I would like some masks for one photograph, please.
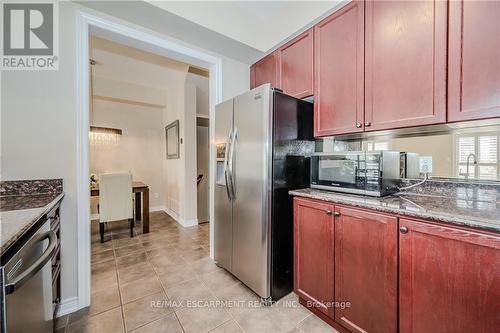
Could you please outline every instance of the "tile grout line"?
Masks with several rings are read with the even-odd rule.
[[[118,272],[118,267],[116,257],[115,246],[113,238],[112,239],[112,245],[114,253],[115,265],[115,272],[117,280],[117,285],[119,296],[120,306],[122,321],[123,332],[127,332],[127,329],[125,323],[124,309],[123,307],[121,291],[120,285],[121,285]]]
[[[159,276],[158,272],[156,269],[155,265],[154,265],[150,262],[150,258],[151,258],[148,252],[146,250],[146,255],[148,262],[152,267],[155,274],[155,275],[159,281],[161,287],[164,293],[168,300],[170,300],[170,298],[167,293],[166,289],[162,281]],[[175,317],[183,332],[185,333],[186,331],[175,310],[174,308],[172,312],[174,314],[174,318]],[[142,240],[141,243],[142,245]]]

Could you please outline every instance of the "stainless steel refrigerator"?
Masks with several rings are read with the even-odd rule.
[[[266,84],[216,106],[215,119],[216,169],[215,198],[215,214],[214,218],[215,236],[214,250],[216,263],[231,273],[266,301],[277,300],[293,290],[293,210],[292,199],[288,194],[288,190],[309,187],[310,160],[309,156],[314,152],[313,129],[313,107],[312,103],[286,95]]]

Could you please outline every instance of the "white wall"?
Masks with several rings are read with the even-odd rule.
[[[2,91],[1,130],[2,180],[11,180],[49,178],[62,178],[65,195],[61,208],[61,241],[62,271],[61,276],[63,301],[77,296],[77,201],[76,194],[76,123],[75,40],[75,5],[69,2],[61,4],[59,14],[60,37],[59,71],[2,71],[1,86]]]
[[[183,145],[180,145],[180,159],[166,159],[166,149],[163,154],[164,164],[164,175],[166,191],[165,206],[169,213],[178,219],[182,219],[183,182],[185,175]],[[184,135],[184,91],[185,79],[188,67],[186,65],[185,71],[172,73],[171,84],[167,92],[167,106],[163,115],[163,127],[179,119],[179,136],[181,139]]]
[[[185,86],[183,125],[181,126],[183,131],[183,142],[181,145],[181,154],[183,154],[184,185],[182,187],[182,202],[183,206],[181,210],[184,225],[190,225],[197,224],[197,200],[193,199],[197,197],[196,177],[197,175],[197,167],[196,160],[197,156],[196,149],[196,87],[186,82]]]
[[[164,143],[163,109],[110,101],[95,100],[94,105],[94,125],[122,129],[123,132],[118,145],[90,145],[90,172],[97,174],[109,172],[131,172],[134,180],[143,182],[150,187],[150,207],[164,206],[165,188],[163,184]],[[99,197],[93,197],[91,211],[92,215],[97,213],[96,205]]]
[[[186,83],[195,86],[196,90],[196,113],[208,116],[209,114],[209,81],[207,77],[202,76],[191,73],[188,73],[186,79]]]
[[[208,127],[203,127],[197,126],[196,131],[196,175],[201,174],[205,176],[197,187],[197,218],[199,223],[209,221],[209,195],[208,191],[209,171],[209,136]],[[196,75],[192,73],[188,73],[186,79],[186,85],[192,84],[196,89],[196,114],[199,115],[209,116],[209,81],[207,77]]]
[[[23,71],[2,72],[1,83],[1,159],[2,179],[6,180],[44,178],[63,178],[66,195],[62,203],[61,215],[62,295],[64,305],[78,297],[77,284],[78,280],[77,271],[78,256],[77,251],[77,225],[76,178],[77,174],[76,117],[77,104],[76,95],[77,84],[75,76],[76,70],[76,11],[81,10],[141,30],[145,29],[100,13],[71,2],[61,2],[59,9],[59,71]],[[222,60],[222,72],[223,100],[249,89],[249,76],[248,65],[211,52],[212,55],[220,56]],[[155,32],[147,31],[167,40],[174,40],[166,36]]]
[[[209,221],[209,201],[208,188],[209,166],[209,132],[207,127],[198,126],[196,135],[197,145],[197,174],[203,174],[204,176],[202,180],[197,187],[197,213],[198,222],[200,223]]]

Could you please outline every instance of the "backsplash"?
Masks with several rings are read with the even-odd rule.
[[[41,179],[39,180],[26,180],[4,181],[0,181],[0,196],[17,196],[22,195],[45,194],[49,194],[62,193],[63,189],[63,179]]]
[[[476,126],[471,128],[451,127],[446,127],[446,131],[441,127],[432,129],[436,131],[421,132],[405,132],[400,130],[366,133],[357,137],[352,135],[322,138],[316,141],[316,152],[388,150],[413,153],[420,159],[424,158],[432,164],[431,177],[463,179],[468,169],[468,179],[499,181],[500,157],[498,153],[498,145],[500,141],[500,126]],[[474,164],[474,158],[470,158],[467,169],[467,157],[473,153],[478,163]]]

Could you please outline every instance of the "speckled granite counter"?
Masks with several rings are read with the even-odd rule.
[[[62,200],[64,193],[62,193],[62,180],[60,180],[61,186],[56,188],[52,188],[46,189],[46,193],[36,193],[40,190],[40,181],[37,180],[32,184],[36,185],[36,189],[26,187],[29,181],[22,181],[23,188],[16,189],[12,182],[2,182],[0,192],[4,194],[8,193],[9,195],[0,196],[0,253],[2,254],[13,244],[41,218],[49,212],[56,204]],[[48,180],[53,183],[55,180]],[[7,185],[8,190],[4,189]]]
[[[450,224],[471,227],[491,231],[500,232],[500,196],[498,189],[470,188],[466,189],[453,196],[447,196],[405,192],[401,194],[382,197],[372,197],[319,190],[308,188],[289,192],[291,195],[337,203],[405,216],[425,219]]]

